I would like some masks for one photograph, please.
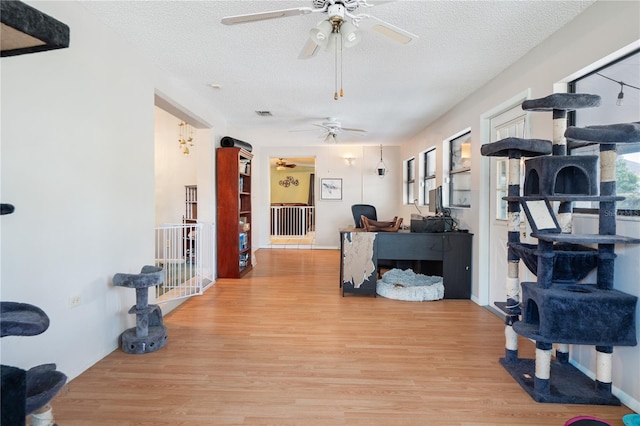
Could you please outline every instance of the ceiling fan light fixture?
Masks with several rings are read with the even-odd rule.
[[[333,25],[328,20],[322,21],[315,27],[310,30],[310,39],[314,41],[317,44],[322,47],[326,46],[330,36],[333,31]]]
[[[345,21],[340,25],[340,31],[342,34],[344,45],[347,49],[348,48],[352,47],[359,43],[362,39],[362,35],[360,30],[356,26],[349,22]]]
[[[336,133],[332,132],[334,131],[329,131],[324,140],[325,143],[337,143]]]

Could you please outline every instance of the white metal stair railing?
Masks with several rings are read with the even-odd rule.
[[[271,206],[271,236],[285,236],[289,238],[305,238],[309,232],[315,231],[315,210],[314,206]]]
[[[213,226],[209,223],[198,222],[190,224],[164,224],[155,229],[155,264],[164,268],[164,283],[156,287],[155,302],[162,303],[202,294],[205,287],[213,283]]]

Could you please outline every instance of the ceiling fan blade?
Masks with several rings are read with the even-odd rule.
[[[362,132],[366,133],[367,131],[362,129],[350,128],[346,128],[342,127],[342,130],[353,132]]]
[[[233,25],[258,21],[281,18],[285,17],[303,15],[311,13],[315,11],[315,9],[307,7],[286,9],[249,14],[226,17],[222,18],[221,23],[227,25]]]
[[[320,46],[314,42],[314,41],[309,38],[308,38],[306,43],[302,49],[298,57],[298,59],[308,59],[314,57],[320,49]]]
[[[359,25],[377,32],[393,40],[402,44],[409,44],[419,38],[418,36],[373,16],[369,16],[368,18],[361,21]]]

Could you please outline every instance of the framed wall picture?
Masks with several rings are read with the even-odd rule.
[[[342,200],[342,178],[321,178],[321,200]]]

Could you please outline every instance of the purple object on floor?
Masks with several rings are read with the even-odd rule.
[[[570,419],[566,422],[564,426],[611,426],[611,424],[604,421],[604,420],[589,416],[581,416]]]

